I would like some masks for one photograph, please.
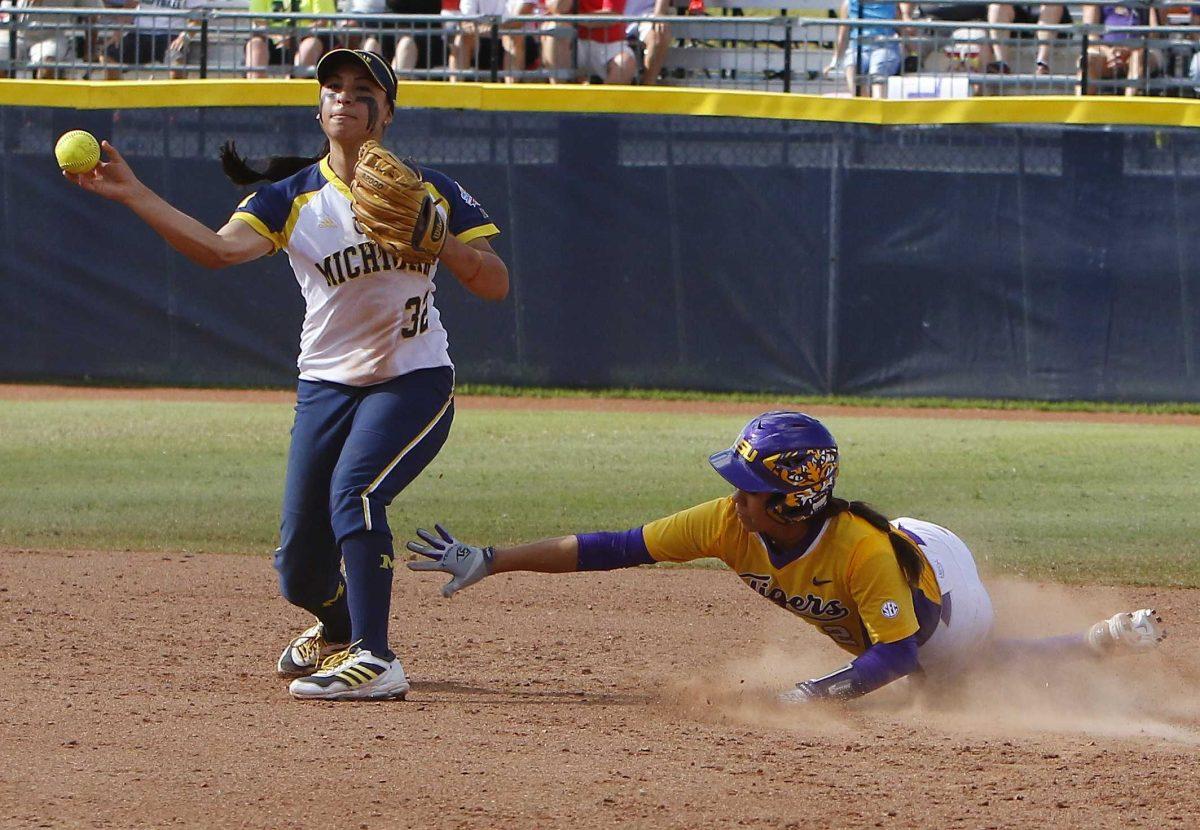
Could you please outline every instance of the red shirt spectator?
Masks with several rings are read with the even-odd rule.
[[[606,43],[611,43],[625,40],[626,23],[617,23],[610,26],[602,26],[588,27],[581,24],[578,28],[578,39]],[[626,0],[578,0],[578,14],[612,13],[619,16],[624,14]]]

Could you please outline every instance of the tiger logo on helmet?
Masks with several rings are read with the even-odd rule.
[[[799,412],[774,411],[754,418],[745,426],[731,448],[711,455],[710,464],[730,484],[746,492],[770,492],[781,496],[770,501],[766,509],[783,522],[801,521],[822,512],[832,495],[838,472],[838,447],[832,435],[817,419]]]
[[[824,508],[832,494],[838,470],[838,452],[836,448],[821,448],[801,451],[791,451],[764,458],[763,466],[796,489],[785,494],[782,500],[790,515],[805,518],[814,515]]]

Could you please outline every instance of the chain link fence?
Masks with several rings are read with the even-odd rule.
[[[659,83],[676,86],[898,98],[1028,94],[1133,94],[1195,97],[1200,79],[1200,16],[1192,8],[1154,4],[1122,5],[1113,0],[1086,6],[1044,6],[1036,19],[1029,8],[982,2],[906,6],[848,0],[840,18],[803,17],[786,8],[744,15],[735,7],[689,16],[390,14],[318,14],[299,11],[252,12],[230,8],[45,8],[24,0],[16,6],[0,6],[0,74],[9,77],[109,79],[128,78],[311,77],[320,54],[335,47],[367,48],[388,57],[401,79],[453,81]]]

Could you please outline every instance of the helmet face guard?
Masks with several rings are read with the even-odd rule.
[[[832,435],[818,420],[797,412],[768,412],[751,420],[742,431],[732,447],[710,456],[710,463],[724,479],[738,489],[747,492],[763,492],[777,494],[768,502],[767,511],[781,522],[797,522],[810,518],[823,510],[832,494],[838,471],[838,448]]]

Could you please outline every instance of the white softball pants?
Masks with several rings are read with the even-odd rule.
[[[950,531],[936,524],[906,517],[895,519],[893,524],[906,530],[921,540],[920,546],[934,571],[943,599],[943,607],[949,609],[949,621],[944,614],[933,634],[919,649],[920,664],[929,674],[958,671],[980,657],[993,629],[994,615],[990,597],[980,578],[972,553],[963,541]]]

